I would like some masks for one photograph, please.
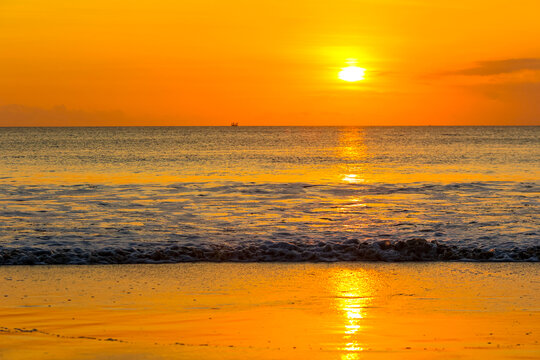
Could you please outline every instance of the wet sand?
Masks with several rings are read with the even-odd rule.
[[[62,266],[0,266],[0,359],[321,359],[540,359],[540,265],[532,263],[402,263],[268,264],[196,263],[167,265]]]

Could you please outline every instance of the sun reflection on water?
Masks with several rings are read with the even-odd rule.
[[[367,151],[364,141],[364,130],[360,128],[345,128],[340,132],[339,145],[336,155],[340,158],[342,162],[340,171],[341,175],[341,180],[346,183],[353,184],[362,183],[366,181],[366,177],[367,169],[366,165]]]
[[[358,174],[345,174],[342,176],[342,180],[345,182],[353,184],[357,183],[361,183],[365,182],[365,179],[361,178]]]
[[[346,353],[348,354],[343,354],[341,357],[342,360],[356,360],[360,358],[358,353]],[[361,351],[364,349],[360,348],[358,348],[360,349],[355,351]],[[351,351],[353,351],[352,349]]]

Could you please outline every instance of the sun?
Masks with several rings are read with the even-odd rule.
[[[341,70],[338,75],[339,79],[350,82],[354,82],[362,80],[364,80],[365,74],[366,69],[352,65],[347,67],[346,67]]]

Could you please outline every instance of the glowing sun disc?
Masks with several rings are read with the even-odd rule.
[[[364,80],[365,73],[366,69],[355,66],[349,66],[344,68],[339,72],[338,77],[342,80],[350,82],[361,81],[359,80]]]

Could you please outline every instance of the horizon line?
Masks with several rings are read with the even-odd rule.
[[[27,126],[23,125],[6,126],[0,125],[0,128],[141,128],[178,127],[193,127],[191,128],[200,127],[218,127],[229,128],[233,127],[235,128],[276,127],[351,127],[430,127],[538,127],[540,124],[514,125],[503,125],[499,124],[489,125],[481,125],[470,124],[466,125],[240,125],[236,126],[226,125],[71,125],[67,126],[49,125],[43,125],[39,126],[31,125]]]

